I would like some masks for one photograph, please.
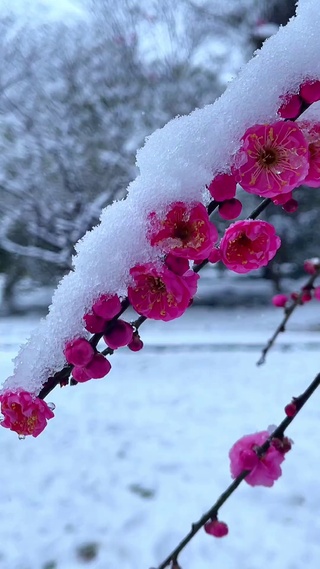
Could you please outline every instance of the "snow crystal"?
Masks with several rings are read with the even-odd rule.
[[[125,295],[129,281],[129,269],[137,263],[155,260],[157,252],[151,248],[146,237],[146,223],[150,211],[160,211],[173,201],[182,200],[186,202],[205,201],[206,186],[217,173],[227,172],[230,168],[232,157],[239,147],[241,137],[247,128],[255,124],[276,121],[281,94],[297,92],[302,80],[320,78],[320,13],[317,0],[300,0],[296,17],[267,41],[218,100],[212,105],[196,110],[188,116],[177,117],[148,138],[145,145],[137,154],[137,165],[141,174],[129,185],[127,198],[110,206],[103,211],[100,224],[81,239],[76,248],[77,254],[74,259],[74,271],[64,278],[57,289],[48,315],[17,356],[14,375],[5,382],[4,388],[20,387],[35,392],[39,390],[49,375],[64,365],[63,347],[67,339],[85,334],[82,318],[99,294],[111,292]]]

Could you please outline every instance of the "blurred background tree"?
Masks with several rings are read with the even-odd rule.
[[[43,10],[39,18],[30,12],[30,19],[11,8],[0,13],[0,49],[2,64],[0,71],[0,216],[0,270],[4,278],[2,313],[14,311],[14,289],[22,278],[31,277],[33,283],[54,285],[70,268],[75,242],[98,221],[101,209],[114,200],[125,197],[125,188],[136,175],[135,152],[143,143],[145,137],[175,116],[213,102],[265,38],[294,14],[295,0],[233,0],[223,3],[218,0],[159,0],[140,2],[133,0],[84,0],[74,18],[49,18]],[[285,245],[276,263],[292,261],[290,251],[294,250],[294,261],[299,264],[304,257],[315,254],[318,236],[311,222],[317,190],[301,192],[301,207],[295,215],[284,217],[281,211],[273,207],[267,214],[285,236]],[[246,207],[251,207],[253,196],[246,196]]]

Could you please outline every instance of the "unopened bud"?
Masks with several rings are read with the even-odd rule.
[[[229,531],[227,524],[225,522],[221,522],[218,520],[212,520],[207,522],[204,526],[204,529],[208,534],[219,538],[223,537],[227,535]]]
[[[320,259],[316,257],[314,258],[308,259],[304,261],[303,267],[305,271],[309,274],[315,274],[315,273],[320,267]]]
[[[295,403],[292,402],[286,405],[284,410],[285,412],[288,417],[293,417],[295,416],[297,412],[297,408],[295,404]]]

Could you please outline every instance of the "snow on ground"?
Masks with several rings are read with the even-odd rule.
[[[281,312],[272,309],[248,314],[244,309],[224,311],[193,308],[182,319],[169,323],[148,322],[141,331],[147,347],[137,355],[123,348],[113,359],[113,371],[106,379],[55,391],[49,399],[56,403],[56,416],[38,439],[18,440],[15,434],[0,428],[1,459],[0,482],[1,517],[0,524],[0,567],[6,569],[147,569],[160,563],[189,528],[210,506],[229,483],[228,449],[243,434],[263,429],[282,420],[284,406],[293,395],[298,395],[319,371],[320,317],[316,302],[301,309],[263,368],[255,368],[259,349],[279,320]],[[272,489],[248,487],[244,483],[221,511],[221,517],[230,525],[230,536],[220,541],[200,532],[181,557],[182,569],[254,569],[268,565],[275,569],[319,568],[320,496],[317,459],[320,393],[316,393],[287,433],[296,441],[283,466],[283,476]],[[37,323],[36,319],[0,319],[1,372],[4,378],[11,372],[10,358],[16,354],[17,346]]]

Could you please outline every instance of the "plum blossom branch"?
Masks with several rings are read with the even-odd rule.
[[[190,531],[160,565],[153,569],[164,569],[170,565],[171,569],[178,567],[178,557],[181,552],[188,544],[198,532],[210,519],[216,519],[220,509],[240,485],[245,478],[250,474],[250,470],[243,470],[226,489],[219,497],[215,503],[197,522],[193,523]],[[261,445],[255,451],[259,458],[262,458],[269,448],[274,439],[283,439],[285,431],[315,391],[320,385],[320,372],[303,393],[298,397],[294,398],[295,407],[295,411],[294,415],[286,416],[270,435],[266,441]]]
[[[260,366],[264,364],[266,360],[266,357],[269,351],[273,346],[279,334],[286,331],[286,326],[288,321],[297,307],[301,305],[305,291],[309,291],[312,290],[314,283],[320,274],[320,264],[315,270],[315,272],[313,273],[302,287],[300,291],[292,300],[289,306],[285,307],[284,316],[282,320],[271,337],[268,341],[265,347],[263,348],[261,356],[257,362],[257,366]]]
[[[39,393],[38,397],[42,399],[46,398],[53,389],[59,385],[63,386],[68,384],[68,379],[74,366],[69,364],[49,378],[44,385]],[[130,305],[129,299],[125,298],[122,302],[122,308],[118,315],[108,322],[103,332],[94,334],[90,340],[92,347],[96,348],[102,336],[112,329],[115,323],[119,318],[127,309]],[[247,219],[256,219],[268,206],[272,200],[267,198],[262,201],[257,208],[254,209]],[[140,327],[148,318],[145,316],[139,316],[136,321],[132,322],[133,327],[137,332]],[[207,207],[208,214],[211,215],[217,208],[220,204],[216,200],[212,200]],[[207,259],[193,267],[193,272],[198,273],[209,261]],[[108,348],[101,352],[104,355],[112,355],[113,351]],[[70,385],[77,385],[76,381],[72,380]]]
[[[43,386],[43,387],[37,396],[41,399],[45,399],[50,392],[56,387],[60,384],[60,386],[67,385],[70,374],[73,368],[73,365],[66,365],[63,369],[57,372],[52,376],[48,378],[47,382]],[[128,299],[122,300],[122,306],[121,310],[118,315],[108,322],[105,329],[103,333],[98,333],[94,334],[90,340],[90,344],[94,347],[96,347],[103,334],[111,330],[114,324],[122,314],[126,311],[130,304]],[[75,385],[76,381],[71,384]]]

